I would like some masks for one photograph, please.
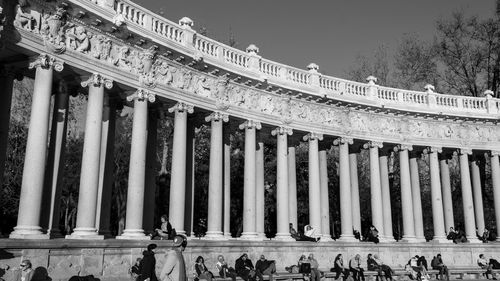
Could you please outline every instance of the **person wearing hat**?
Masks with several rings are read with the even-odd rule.
[[[166,252],[166,260],[160,275],[160,281],[187,281],[186,271],[184,258],[182,253],[185,249],[187,245],[187,238],[182,235],[176,235],[173,240],[173,244],[171,249]]]
[[[157,245],[155,244],[150,244],[147,246],[147,250],[143,252],[143,258],[141,263],[140,270],[141,274],[139,276],[138,280],[141,281],[143,280],[156,281],[158,280],[156,276],[155,270],[156,266],[156,260],[154,254],[155,254],[153,250],[156,249]]]

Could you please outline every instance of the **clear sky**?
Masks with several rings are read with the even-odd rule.
[[[449,17],[453,11],[463,11],[468,15],[475,15],[485,18],[495,16],[496,0],[245,0],[132,0],[144,7],[161,14],[166,18],[175,22],[186,15],[195,22],[194,28],[199,31],[201,27],[207,28],[208,36],[223,42],[227,42],[231,31],[238,43],[237,48],[244,50],[251,42],[260,48],[260,55],[266,58],[303,69],[312,61],[320,65],[320,72],[331,76],[344,77],[344,72],[354,65],[359,54],[369,55],[382,44],[388,47],[389,51],[394,50],[404,33],[414,33],[427,40],[433,40],[436,20]]]

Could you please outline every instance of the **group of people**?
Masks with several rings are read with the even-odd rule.
[[[483,274],[487,279],[490,279],[490,274],[492,280],[496,280],[495,275],[494,277],[492,269],[500,269],[500,264],[497,260],[492,258],[488,259],[483,255],[485,254],[480,254],[478,259],[477,262],[478,266],[486,270]]]

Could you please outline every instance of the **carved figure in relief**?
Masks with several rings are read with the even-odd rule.
[[[243,105],[247,108],[249,109],[260,110],[260,105],[259,101],[260,99],[260,95],[258,92],[251,90],[247,90]]]
[[[57,8],[56,12],[52,15],[48,15],[44,16],[43,22],[41,28],[41,33],[44,39],[44,43],[47,48],[51,51],[59,54],[64,52],[66,48],[65,35],[65,30],[66,24],[65,17],[66,11],[62,8]]]
[[[233,105],[240,106],[244,103],[244,99],[243,92],[240,87],[235,87],[231,85],[230,86],[228,90],[228,93],[232,93],[227,97],[229,102],[229,103]]]
[[[200,79],[199,77],[197,84],[196,83],[195,93],[201,96],[206,97],[210,97],[211,95],[211,85],[210,81],[208,81],[206,77],[201,77]]]
[[[173,76],[172,72],[176,71],[170,67],[166,61],[157,60],[153,66],[153,70],[156,74],[156,77],[160,83],[164,84],[169,85],[173,82]]]
[[[123,68],[129,70],[130,70],[131,64],[128,58],[130,50],[127,46],[123,46],[119,48],[116,58],[113,60],[113,64],[119,67],[119,68]]]
[[[179,78],[179,81],[178,88],[187,90],[191,86],[191,82],[193,77],[193,75],[191,71],[187,69],[182,69],[181,74]]]
[[[262,95],[260,99],[260,107],[262,112],[272,114],[276,109],[275,101],[272,96],[268,95]]]
[[[144,63],[143,61],[144,57],[142,53],[137,50],[134,50],[131,55],[132,59],[132,66],[136,73],[139,74],[143,73],[144,71]]]
[[[112,43],[110,39],[102,35],[97,36],[101,38],[101,53],[100,58],[104,60],[108,60],[110,57],[110,55],[112,47]]]
[[[309,108],[303,103],[293,102],[292,105],[292,115],[294,118],[305,119],[307,120],[309,115]]]
[[[90,41],[90,45],[91,49],[90,51],[91,55],[95,58],[100,59],[102,55],[103,41],[103,37],[100,35],[95,34],[93,35],[89,35]]]
[[[29,9],[28,7],[29,5],[27,0],[19,0],[17,5],[16,8],[16,15],[14,21],[14,26],[27,29],[28,30],[33,30],[34,23],[35,19],[31,14]]]
[[[76,26],[67,30],[66,35],[66,44],[67,48],[81,52],[86,52],[89,48],[90,45],[88,36],[84,27],[80,26]]]

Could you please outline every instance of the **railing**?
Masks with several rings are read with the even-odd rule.
[[[281,86],[296,85],[305,86],[308,94],[326,96],[342,95],[346,101],[359,102],[361,98],[381,105],[385,104],[406,109],[410,106],[417,112],[420,108],[426,111],[447,112],[455,114],[470,112],[484,114],[500,114],[500,100],[495,98],[479,98],[447,95],[430,92],[411,91],[380,86],[373,83],[365,84],[323,75],[317,72],[299,69],[262,58],[255,53],[251,54],[228,46],[199,34],[189,27],[181,26],[158,15],[128,0],[117,0],[114,8],[114,12],[123,16],[125,20],[157,34],[161,37],[197,51],[201,54],[214,59],[216,65],[235,67],[235,70],[246,70],[249,76],[253,75],[257,78],[272,78],[273,82]],[[187,36],[185,32],[191,32],[196,36]],[[75,2],[86,0],[69,0]],[[192,42],[187,42],[193,38]]]

